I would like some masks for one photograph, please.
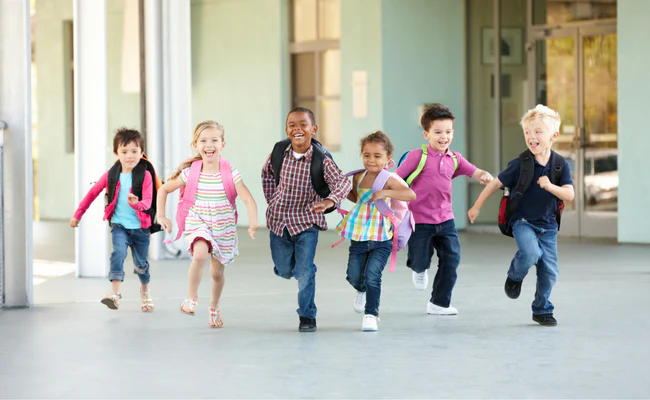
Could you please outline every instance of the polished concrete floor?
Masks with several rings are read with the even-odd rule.
[[[0,398],[418,398],[650,398],[650,247],[564,240],[560,245],[560,279],[552,296],[559,324],[556,328],[540,327],[531,320],[530,304],[534,291],[534,269],[525,281],[520,300],[507,299],[502,288],[506,270],[515,248],[511,239],[491,234],[461,234],[462,261],[452,303],[460,313],[452,317],[428,316],[425,311],[429,293],[415,290],[401,253],[396,273],[385,272],[378,333],[360,332],[361,316],[352,312],[353,291],[345,280],[347,245],[329,249],[336,237],[329,232],[321,235],[317,259],[318,333],[297,333],[296,305],[297,283],[274,277],[268,246],[268,231],[263,230],[254,242],[241,232],[241,256],[227,270],[227,280],[222,301],[224,329],[207,328],[209,280],[203,280],[196,318],[181,314],[177,307],[185,295],[188,260],[152,262],[152,291],[157,308],[151,315],[140,312],[137,277],[129,273],[123,287],[124,298],[118,311],[111,311],[98,302],[111,286],[104,279],[77,279],[68,271],[74,256],[71,230],[54,223],[40,223],[35,230],[35,259],[60,262],[41,262],[33,308],[0,310]]]

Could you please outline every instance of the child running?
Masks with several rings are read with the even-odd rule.
[[[392,251],[393,224],[381,214],[373,202],[377,200],[386,199],[406,201],[414,200],[416,196],[403,180],[394,174],[386,182],[383,189],[373,193],[372,187],[380,172],[391,165],[394,147],[388,135],[378,131],[367,136],[361,140],[361,153],[365,171],[356,173],[353,177],[352,189],[347,198],[357,205],[342,219],[335,231],[351,241],[347,271],[347,280],[357,291],[353,304],[354,311],[365,314],[362,323],[362,331],[378,331],[378,311],[380,299],[382,272]]]
[[[151,210],[154,187],[153,166],[144,158],[144,140],[137,130],[121,128],[116,131],[113,141],[113,150],[118,159],[111,169],[103,174],[83,198],[69,223],[72,228],[77,227],[83,215],[101,192],[106,189],[108,200],[103,219],[108,220],[111,228],[113,249],[111,254],[109,278],[113,289],[100,301],[109,308],[115,310],[119,309],[119,301],[122,297],[120,290],[124,277],[124,262],[127,255],[127,250],[130,246],[135,266],[134,270],[141,282],[140,295],[142,303],[141,308],[143,312],[154,311],[154,304],[150,294],[149,285],[150,280],[149,265],[147,258],[152,224],[152,215]]]
[[[157,198],[159,214],[158,221],[166,232],[171,233],[172,223],[165,215],[167,195],[182,187],[181,196],[176,216],[178,227],[177,240],[182,235],[186,238],[188,249],[192,257],[188,275],[189,288],[187,297],[180,306],[180,312],[194,317],[198,298],[198,289],[206,261],[210,258],[211,288],[211,296],[209,308],[209,327],[223,327],[224,322],[221,315],[220,300],[225,281],[224,266],[230,264],[238,254],[238,240],[236,228],[237,214],[234,201],[236,195],[240,195],[246,207],[249,219],[248,234],[254,239],[258,223],[256,203],[237,170],[231,167],[229,163],[219,155],[226,145],[224,128],[217,122],[208,120],[199,123],[196,127],[191,145],[198,152],[196,156],[182,163],[177,170],[159,190]]]

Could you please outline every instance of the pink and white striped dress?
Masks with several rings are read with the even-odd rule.
[[[210,243],[212,257],[216,259],[224,265],[230,264],[239,253],[235,214],[234,210],[228,199],[222,182],[221,173],[213,174],[200,173],[194,204],[190,209],[185,222],[185,230],[183,234],[187,241],[188,251],[191,252],[192,244],[200,238]],[[240,173],[232,167],[233,182],[235,186],[242,181]],[[190,168],[185,168],[180,175],[183,182],[187,182]]]

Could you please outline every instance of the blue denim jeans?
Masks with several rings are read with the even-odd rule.
[[[559,274],[557,252],[557,229],[545,229],[535,226],[523,219],[513,222],[513,233],[518,249],[511,263],[508,273],[508,277],[518,282],[523,281],[532,265],[536,265],[537,279],[535,298],[532,304],[532,314],[553,314],[554,306],[549,300],[552,289],[557,280]]]
[[[408,242],[408,249],[407,266],[417,273],[421,273],[430,268],[432,258],[435,250],[438,255],[438,268],[433,283],[433,287],[430,302],[441,307],[450,307],[452,292],[457,279],[457,269],[460,263],[460,245],[454,219],[438,224],[416,224],[415,229]]]
[[[118,280],[123,281],[125,276],[124,269],[124,261],[127,255],[127,248],[130,246],[135,268],[133,273],[137,274],[142,284],[148,284],[150,280],[149,265],[147,258],[150,241],[150,233],[149,229],[127,229],[118,224],[112,224],[111,228],[113,249],[110,260],[110,265],[109,280]]]
[[[314,302],[315,294],[315,277],[317,269],[314,260],[318,239],[319,231],[317,227],[312,227],[296,235],[291,236],[285,227],[282,237],[276,235],[271,230],[270,235],[270,243],[272,258],[274,265],[274,271],[276,275],[286,279],[293,277],[298,281],[299,290],[298,295],[298,307],[297,312],[301,318],[316,318],[317,309]]]
[[[392,251],[392,240],[382,241],[356,241],[352,240],[349,249],[349,257],[347,269],[347,281],[359,292],[366,292],[365,314],[371,314],[377,316],[380,301],[382,272]]]

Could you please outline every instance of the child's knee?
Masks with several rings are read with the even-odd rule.
[[[134,266],[134,273],[138,274],[139,275],[147,275],[149,271],[149,263],[142,265],[139,266],[137,265]]]

